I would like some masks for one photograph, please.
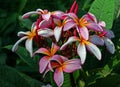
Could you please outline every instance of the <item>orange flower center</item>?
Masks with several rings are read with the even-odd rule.
[[[82,27],[86,26],[88,23],[84,18],[81,18],[79,21],[79,26]]]
[[[36,35],[35,31],[32,31],[28,33],[28,37],[29,39],[33,39],[34,35],[35,37]]]

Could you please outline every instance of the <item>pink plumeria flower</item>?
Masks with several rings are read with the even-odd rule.
[[[80,33],[82,37],[86,40],[90,39],[89,38],[89,30],[88,29],[94,30],[97,31],[102,31],[102,28],[96,23],[92,21],[88,21],[86,18],[86,16],[83,16],[83,17],[79,19],[74,13],[70,13],[66,14],[68,17],[67,21],[66,19],[66,24],[64,26],[63,30],[66,31],[72,28],[76,27],[76,28],[78,32],[79,33]]]
[[[95,55],[98,60],[101,60],[101,52],[97,46],[87,40],[84,39],[80,37],[74,36],[70,37],[69,38],[61,47],[60,50],[64,50],[67,45],[73,42],[78,41],[79,43],[77,49],[77,53],[80,57],[81,58],[81,62],[83,65],[86,59],[86,48],[92,53]]]
[[[12,49],[13,53],[14,52],[17,50],[19,43],[20,43],[24,40],[26,40],[25,45],[25,47],[30,54],[31,57],[33,53],[33,46],[32,48],[33,40],[33,39],[36,35],[36,27],[34,22],[31,28],[31,31],[24,32],[22,31],[18,32],[18,36],[21,37],[15,44]],[[38,35],[45,37],[48,37],[53,35],[53,31],[49,29],[45,29],[37,31]]]
[[[56,57],[54,58],[61,59],[59,62],[59,63],[54,62],[52,63],[52,67],[55,67],[54,78],[55,81],[58,87],[61,87],[64,81],[64,77],[63,72],[70,73],[74,72],[76,70],[81,69],[81,63],[80,59],[74,59],[68,60],[68,58],[64,59],[60,57],[62,56],[57,55],[53,57]]]
[[[49,50],[45,48],[41,48],[36,51],[33,55],[33,57],[36,53],[40,53],[45,55],[47,56],[42,57],[39,62],[39,67],[40,65],[39,69],[40,73],[43,73],[45,70],[46,72],[50,70],[53,71],[52,69],[51,62],[50,64],[51,60],[58,61],[60,60],[54,57],[56,52],[57,52],[59,48],[56,44],[52,43],[51,49]]]
[[[60,11],[49,12],[48,10],[37,9],[36,11],[33,11],[25,13],[22,17],[23,18],[27,18],[31,15],[36,14],[42,15],[41,16],[43,19],[48,21],[52,15],[54,17],[61,18],[63,16],[64,12]]]
[[[105,45],[108,51],[112,54],[114,54],[115,50],[115,48],[114,43],[110,40],[115,37],[113,32],[110,30],[105,29],[105,24],[106,26],[105,22],[99,22],[99,25],[103,27],[103,31],[102,32],[98,32],[98,33],[99,34],[95,35],[90,36],[90,37],[89,41],[97,45],[101,45],[101,46]]]

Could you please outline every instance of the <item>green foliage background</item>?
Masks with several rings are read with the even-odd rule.
[[[38,71],[38,66],[39,56],[31,59],[27,51],[22,47],[20,47],[18,51],[15,53],[11,52],[11,48],[14,43],[19,39],[17,36],[17,32],[20,31],[25,31],[29,30],[32,23],[29,19],[25,20],[21,19],[21,15],[29,11],[35,10],[38,8],[44,9],[48,9],[50,11],[56,10],[60,10],[64,11],[69,10],[70,7],[73,2],[73,0],[0,0],[0,87],[40,87],[51,82],[49,74],[44,78],[42,76]],[[75,83],[79,85],[79,87],[120,87],[120,0],[77,0],[77,1],[79,5],[78,16],[81,17],[81,16],[89,11],[95,14],[98,19],[100,20],[104,20],[107,24],[107,28],[112,30],[115,34],[115,38],[113,40],[114,43],[116,48],[115,54],[111,55],[105,48],[106,47],[102,47],[102,59],[103,60],[99,61],[90,54],[88,54],[89,56],[86,61],[86,62],[83,66],[83,70],[74,72]],[[70,81],[64,83],[63,87],[68,87]],[[23,42],[21,46],[25,46]],[[68,79],[67,75],[65,78]]]

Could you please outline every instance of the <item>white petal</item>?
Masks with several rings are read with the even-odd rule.
[[[25,32],[21,31],[17,33],[17,36],[27,36],[30,31]]]
[[[79,41],[79,38],[75,36],[71,36],[73,37],[69,37],[69,38],[66,43],[65,43],[61,46],[60,50],[64,50],[67,45],[73,42],[78,41]]]
[[[54,35],[57,42],[59,41],[62,31],[62,27],[55,27],[54,31]]]
[[[26,35],[25,37],[23,37],[16,42],[13,47],[12,50],[14,52],[17,50],[18,46],[19,43],[26,39],[27,39]]]
[[[29,12],[28,12],[23,15],[22,18],[24,18],[24,19],[29,17],[30,16],[34,14],[39,14],[39,12],[33,11]]]
[[[41,9],[38,9],[35,11],[39,12],[43,12],[41,13],[45,12]]]
[[[103,21],[102,21],[97,24],[103,27],[106,27],[106,23]]]
[[[46,14],[42,14],[42,17],[43,19],[48,21],[50,19],[51,13],[49,12]]]
[[[104,38],[105,44],[108,51],[112,54],[114,54],[115,50],[115,47],[113,43],[110,39],[106,38]]]
[[[87,49],[96,56],[98,60],[101,60],[101,52],[97,46],[89,42],[90,43],[86,44]]]
[[[31,57],[32,57],[33,51],[32,43],[32,39],[27,39],[25,43],[25,46],[28,51],[29,52]]]
[[[31,31],[36,29],[36,22],[34,22],[31,27]]]
[[[83,65],[86,59],[86,51],[85,44],[79,44],[77,48],[77,52],[81,59],[81,62]]]
[[[42,30],[40,30],[38,31],[38,35],[45,37],[49,37],[54,35],[54,34],[53,30],[46,28]]]

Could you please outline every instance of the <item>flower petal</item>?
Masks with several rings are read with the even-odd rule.
[[[52,16],[56,18],[62,19],[62,18],[65,13],[61,11],[54,11],[53,13],[52,11]]]
[[[110,39],[115,37],[114,33],[110,30],[104,30],[107,32],[105,36],[109,38]]]
[[[42,20],[39,25],[40,28],[46,28],[50,27],[52,23],[51,18],[50,20],[46,21],[48,20]]]
[[[52,43],[51,52],[52,56],[53,55],[57,52],[60,47],[58,46],[54,43]]]
[[[54,79],[58,87],[61,87],[63,83],[64,79],[62,68],[57,68],[55,71],[54,75]]]
[[[38,31],[38,35],[45,37],[49,37],[54,35],[54,31],[50,29],[46,28],[42,29]]]
[[[89,38],[89,32],[87,28],[86,27],[82,27],[78,29],[80,30],[80,35],[86,40],[90,39]]]
[[[33,51],[32,43],[33,39],[27,39],[25,43],[25,46],[28,52],[29,52],[31,57],[32,57]]]
[[[47,67],[47,66],[49,62],[48,58],[49,60],[49,57],[47,56],[45,56],[41,58],[39,62],[39,72],[42,73],[44,72]]]
[[[104,44],[104,40],[100,38],[100,37],[96,35],[92,35],[91,37],[90,35],[89,41],[96,45],[98,45],[103,46]]]
[[[58,27],[56,26],[54,30],[54,35],[57,42],[58,42],[61,36],[62,31],[62,27]]]
[[[106,27],[106,23],[103,21],[102,21],[97,24],[103,27]]]
[[[46,55],[50,56],[50,52],[45,48],[39,48],[38,50],[34,52],[33,56],[37,53],[45,54]]]
[[[112,41],[108,38],[104,38],[105,44],[106,47],[108,51],[112,54],[114,54],[115,51],[115,47]]]
[[[55,24],[60,25],[61,24],[61,20],[56,18],[53,19],[53,20]]]
[[[81,68],[81,63],[80,59],[72,59],[70,60],[69,60],[65,62],[64,61],[63,67],[63,71],[68,73],[75,72],[73,71],[77,70]]]
[[[92,43],[88,42],[90,43],[86,44],[87,49],[96,56],[98,60],[101,60],[101,52],[97,46]]]
[[[68,13],[67,16],[71,18],[75,21],[76,20],[78,20],[78,18],[76,14],[72,13]]]
[[[25,19],[34,14],[39,14],[41,13],[34,11],[29,12],[26,13],[21,17]]]
[[[102,27],[101,27],[96,23],[89,23],[85,26],[88,28],[96,31],[103,31]]]
[[[67,45],[73,42],[78,41],[79,41],[79,38],[75,36],[71,36],[73,37],[69,37],[69,38],[66,43],[65,43],[61,46],[60,50],[64,50]]]
[[[79,44],[77,48],[77,53],[80,57],[81,58],[81,62],[83,65],[86,59],[86,51],[85,44]]]
[[[50,19],[51,13],[49,12],[45,14],[42,14],[42,17],[43,19],[48,21]]]
[[[70,20],[66,22],[64,26],[63,30],[66,31],[76,26],[76,23],[72,20]]]
[[[23,36],[25,37],[20,38],[14,45],[12,49],[13,52],[15,52],[18,48],[19,43],[28,38],[26,37],[28,36]]]
[[[17,36],[22,37],[23,36],[27,36],[30,31],[25,32],[21,31],[19,32],[18,32]]]

